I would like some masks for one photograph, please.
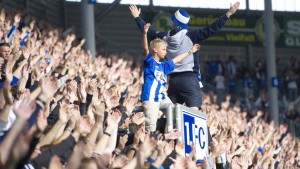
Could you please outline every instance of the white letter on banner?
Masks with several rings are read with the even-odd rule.
[[[190,138],[189,133],[190,135],[189,130],[189,124],[190,123],[186,122],[183,124],[186,126],[186,130],[187,140],[186,138],[187,143],[185,144],[190,145],[190,139],[189,141]]]

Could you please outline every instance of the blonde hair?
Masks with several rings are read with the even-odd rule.
[[[167,43],[163,40],[159,38],[157,38],[153,40],[150,42],[150,44],[149,48],[151,53],[155,52],[152,50],[157,47],[162,45],[166,45],[167,47]]]

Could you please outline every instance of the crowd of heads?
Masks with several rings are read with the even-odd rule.
[[[84,169],[107,168],[156,168],[173,166],[173,168],[226,168],[300,168],[300,141],[289,133],[286,125],[275,126],[274,123],[268,123],[263,120],[261,111],[257,111],[250,119],[238,104],[230,104],[230,95],[219,105],[215,102],[214,93],[202,93],[203,99],[202,110],[207,116],[207,122],[212,139],[205,159],[200,163],[196,163],[195,148],[193,143],[188,156],[184,151],[184,143],[176,140],[181,136],[181,132],[175,129],[168,133],[164,132],[165,122],[165,116],[160,114],[157,125],[157,133],[148,133],[145,129],[145,117],[143,113],[134,111],[135,107],[140,105],[139,100],[143,81],[139,64],[129,56],[103,56],[99,55],[92,61],[91,53],[80,49],[84,44],[84,40],[78,40],[73,32],[64,36],[62,30],[53,27],[45,21],[36,22],[31,16],[23,16],[19,13],[1,9],[0,18],[0,68],[1,72],[0,109],[0,168],[49,168],[53,169],[66,168],[80,168]]]

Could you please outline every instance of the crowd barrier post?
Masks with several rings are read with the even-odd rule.
[[[164,110],[167,113],[165,114],[167,118],[167,132],[170,132],[173,128],[173,118],[174,106],[171,104],[168,105],[163,107],[160,107],[160,110]],[[143,106],[136,106],[133,111],[134,112],[144,112]]]

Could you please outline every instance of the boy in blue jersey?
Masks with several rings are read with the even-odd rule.
[[[148,47],[147,34],[150,24],[148,23],[144,25],[143,39],[144,57],[145,55],[144,64],[144,83],[142,89],[141,101],[142,101],[144,109],[146,120],[146,130],[152,132],[156,131],[156,124],[158,116],[159,108],[162,107],[168,106],[173,104],[166,94],[166,86],[167,80],[166,82],[167,73],[174,70],[174,64],[179,62],[186,57],[192,54],[201,48],[199,44],[195,44],[190,50],[183,53],[177,56],[173,59],[165,62],[158,62],[164,58],[167,53],[167,43],[161,39],[155,39],[150,42],[150,50]]]

